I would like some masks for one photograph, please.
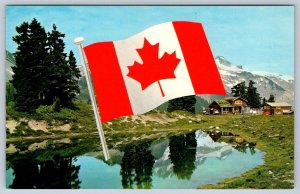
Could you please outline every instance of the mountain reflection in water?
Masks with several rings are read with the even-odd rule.
[[[37,154],[28,153],[18,154],[17,157],[10,157],[7,161],[6,184],[8,188],[87,188],[93,189],[98,188],[124,188],[128,189],[135,188],[141,189],[160,188],[196,188],[202,185],[216,183],[226,178],[237,176],[255,167],[264,163],[263,159],[264,153],[254,148],[238,147],[235,149],[230,145],[223,142],[214,142],[215,137],[200,130],[186,134],[173,136],[165,139],[150,141],[150,140],[132,143],[125,145],[118,149],[111,149],[110,152],[112,160],[108,161],[103,161],[103,154],[92,147],[85,145],[85,151],[81,153],[77,153],[71,152],[63,156],[58,154],[50,155],[47,160],[40,160]],[[67,149],[65,146],[57,149]]]

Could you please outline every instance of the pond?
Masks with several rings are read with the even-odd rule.
[[[145,140],[132,143],[127,143],[116,148],[112,146],[110,150],[111,158],[109,161],[104,161],[102,152],[97,149],[97,139],[84,138],[56,140],[36,142],[29,144],[23,143],[19,145],[13,145],[18,152],[7,154],[6,173],[6,188],[46,188],[101,189],[144,188],[150,189],[151,188],[181,189],[197,188],[203,185],[216,183],[226,178],[239,176],[243,173],[259,165],[264,164],[264,157],[265,153],[253,147],[234,147],[226,143],[215,141],[219,138],[200,130],[185,134],[169,136],[163,139]],[[11,144],[6,147],[12,146]]]

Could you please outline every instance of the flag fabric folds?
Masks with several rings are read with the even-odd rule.
[[[199,94],[207,94],[226,95],[225,90],[216,65],[211,50],[201,23],[181,21],[174,21],[160,24],[149,28],[124,40],[105,42],[97,42],[84,47],[84,50],[90,70],[91,74],[102,123],[121,116],[142,114],[151,110],[157,107],[168,100],[184,96]]]

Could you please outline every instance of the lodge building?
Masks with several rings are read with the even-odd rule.
[[[270,115],[287,114],[293,114],[292,107],[291,105],[285,102],[266,102],[264,105],[263,110],[263,114],[266,115]]]
[[[244,113],[244,110],[247,106],[248,101],[240,97],[230,97],[219,100],[216,100],[212,102],[209,106],[210,115],[211,114],[239,114]]]

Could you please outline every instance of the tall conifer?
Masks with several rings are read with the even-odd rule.
[[[45,59],[47,56],[47,51],[46,47],[47,35],[44,28],[40,24],[36,19],[33,19],[31,23],[23,22],[20,26],[16,27],[17,35],[12,38],[18,45],[17,50],[15,54],[16,66],[12,67],[14,74],[12,77],[13,78],[11,82],[16,90],[15,98],[16,104],[16,109],[23,111],[30,112],[34,111],[39,105],[45,96],[43,95],[41,81],[45,75]]]
[[[80,76],[80,72],[76,65],[76,60],[72,51],[70,52],[69,56],[64,52],[65,46],[63,39],[65,35],[57,30],[57,28],[54,24],[51,33],[48,33],[48,44],[49,48],[48,65],[49,63],[48,70],[48,75],[50,82],[46,85],[48,85],[47,90],[48,95],[47,99],[47,103],[55,103],[59,102],[63,106],[71,106],[74,99],[79,92],[78,80]]]
[[[79,71],[76,65],[76,60],[72,51],[69,56],[64,52],[65,46],[63,39],[65,35],[57,30],[57,28],[54,24],[52,31],[47,33],[40,23],[35,19],[33,19],[30,24],[24,21],[20,26],[16,27],[17,35],[12,39],[17,43],[18,47],[15,54],[16,66],[12,67],[14,74],[11,82],[16,91],[15,93],[16,109],[27,112],[33,112],[40,105],[55,105],[57,111],[62,106],[68,106],[72,105],[74,99],[79,91],[78,80],[80,76]]]
[[[249,84],[247,88],[247,98],[246,98],[248,101],[248,105],[252,108],[259,108],[261,105],[261,100],[260,95],[257,91],[257,88],[255,87],[254,86],[255,83],[251,80],[250,79]]]

